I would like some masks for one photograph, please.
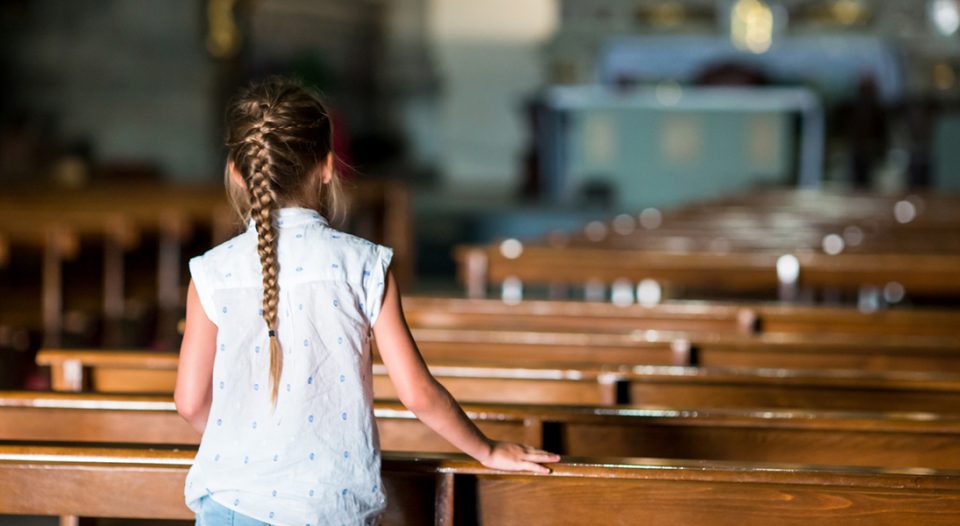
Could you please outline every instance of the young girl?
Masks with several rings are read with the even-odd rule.
[[[528,446],[489,440],[469,420],[449,393],[430,375],[403,318],[397,286],[389,269],[392,250],[333,229],[321,214],[334,211],[339,190],[331,149],[332,126],[326,110],[314,94],[292,81],[275,79],[249,87],[230,106],[227,117],[228,157],[226,183],[231,199],[248,223],[247,231],[191,260],[185,332],[181,348],[175,398],[178,411],[203,437],[187,480],[184,494],[200,525],[241,524],[318,525],[373,524],[386,505],[381,483],[378,437],[372,407],[370,330],[401,401],[432,429],[484,465],[495,469],[549,472],[541,463],[558,461],[560,457]]]

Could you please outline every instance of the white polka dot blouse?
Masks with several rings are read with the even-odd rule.
[[[185,498],[190,509],[199,511],[199,500],[205,494],[224,506],[271,524],[297,526],[374,524],[386,505],[380,479],[379,443],[372,407],[370,332],[381,307],[386,273],[393,250],[336,230],[315,210],[292,207],[278,210],[279,314],[277,333],[283,352],[283,368],[275,410],[270,401],[268,333],[261,312],[262,282],[256,231],[251,220],[245,232],[190,260],[189,267],[203,310],[218,327],[212,385],[213,395],[208,421],[193,465],[186,479]]]

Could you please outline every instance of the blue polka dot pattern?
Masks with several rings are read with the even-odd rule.
[[[283,341],[284,371],[276,406],[270,400],[274,385],[267,382],[268,360],[264,307],[257,287],[262,281],[253,222],[230,253],[224,245],[190,261],[190,270],[203,305],[213,312],[221,335],[215,346],[218,360],[212,384],[214,400],[208,432],[202,439],[202,451],[187,481],[187,502],[195,502],[205,487],[212,488],[214,497],[242,513],[275,523],[307,525],[341,524],[341,517],[369,516],[383,510],[382,489],[377,486],[380,474],[371,469],[379,451],[363,433],[375,424],[370,404],[368,361],[368,333],[381,302],[383,277],[392,254],[389,249],[340,233],[297,208],[283,208],[274,218],[285,220],[284,229],[278,228],[279,264],[285,275],[277,308]],[[230,393],[225,392],[228,378],[232,384]],[[296,342],[305,342],[298,352]]]

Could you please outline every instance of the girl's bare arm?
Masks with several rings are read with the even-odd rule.
[[[391,272],[387,272],[386,289],[380,313],[373,329],[380,356],[386,366],[401,402],[416,414],[418,418],[452,444],[488,467],[506,470],[525,470],[544,473],[550,470],[539,463],[559,461],[560,456],[524,445],[490,440],[469,419],[446,389],[436,381],[427,368],[406,323],[402,311],[399,293]]]
[[[217,332],[217,327],[207,316],[202,307],[192,280],[188,288],[185,328],[181,346],[174,399],[179,414],[190,423],[192,427],[202,434],[206,425],[212,399],[212,373],[214,361]]]

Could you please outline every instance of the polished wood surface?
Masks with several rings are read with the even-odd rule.
[[[868,518],[870,525],[948,525],[960,521],[960,473],[954,472],[691,461],[617,458],[566,458],[554,466],[551,475],[494,472],[460,455],[385,453],[383,457],[383,474],[388,503],[384,524],[427,524],[442,516],[446,525],[477,524],[710,524],[747,526],[771,524],[802,525],[810,524],[845,525]],[[53,447],[0,444],[0,513],[183,519],[193,519],[183,502],[183,485],[193,450]],[[439,511],[436,502],[468,504]]]
[[[798,305],[785,303],[682,301],[667,302],[649,307],[634,304],[625,306],[604,302],[526,300],[511,305],[498,299],[473,299],[419,296],[404,296],[403,301],[404,314],[411,327],[425,329],[470,329],[626,333],[650,329],[659,330],[705,332],[838,333],[843,334],[854,333],[926,336],[960,335],[960,311],[928,309],[891,309],[868,312],[852,307]]]
[[[591,281],[608,285],[620,279],[634,284],[646,279],[657,280],[669,294],[745,296],[754,295],[794,300],[798,289],[856,292],[896,282],[908,297],[953,298],[960,296],[960,221],[957,196],[884,196],[825,191],[773,191],[753,192],[661,211],[650,209],[637,214],[621,214],[607,222],[595,221],[585,225],[582,231],[558,232],[505,249],[498,243],[482,246],[459,246],[455,254],[469,297],[485,297],[490,286],[515,278],[525,284],[582,286]],[[789,279],[777,275],[778,259],[786,254],[793,257],[799,273]]]
[[[546,406],[506,404],[464,404],[465,413],[488,435],[498,439],[529,443],[564,454],[588,456],[604,455],[702,459],[768,461],[848,465],[913,467],[960,469],[960,417],[925,413],[882,413],[760,409],[754,410],[712,409],[697,408]],[[91,442],[196,444],[200,438],[176,413],[170,397],[124,397],[120,395],[10,392],[0,395],[0,440],[71,442]],[[453,447],[397,402],[377,401],[374,407],[383,450],[456,451]]]
[[[431,364],[431,372],[460,401],[598,405],[637,404],[698,407],[753,407],[839,409],[878,411],[931,411],[941,413],[960,413],[960,375],[914,372],[876,372],[852,370],[806,370],[775,368],[684,367],[663,366],[601,367],[540,367],[517,368],[509,364],[491,362],[479,365],[459,364]],[[177,356],[170,353],[123,351],[60,351],[43,351],[39,356],[40,363],[51,366],[54,389],[60,391],[91,391],[109,393],[171,393],[175,385]],[[384,366],[376,362],[373,366],[374,393],[380,399],[395,399],[397,394]]]

